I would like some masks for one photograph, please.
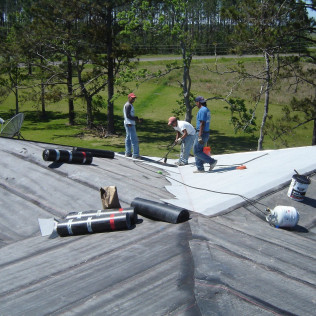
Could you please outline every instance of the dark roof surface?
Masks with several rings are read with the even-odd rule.
[[[134,198],[139,197],[156,201],[172,197],[164,187],[169,183],[154,166],[141,167],[141,163],[116,155],[114,159],[93,158],[93,165],[60,164],[43,161],[42,154],[43,148],[57,148],[52,145],[0,138],[0,315],[228,315],[313,315],[316,305],[316,243],[315,236],[316,211],[316,188],[314,174],[304,202],[297,202],[286,197],[288,186],[275,188],[264,196],[257,197],[259,203],[231,208],[220,215],[211,217],[191,212],[191,219],[186,223],[174,224],[155,221],[139,216],[140,222],[130,230],[78,236],[50,238],[41,236],[37,218],[59,218],[73,211],[97,210],[101,208],[100,187],[116,185],[122,208],[129,206]],[[262,211],[266,206],[273,208],[277,205],[295,206],[300,212],[300,224],[293,229],[277,229],[267,223]]]

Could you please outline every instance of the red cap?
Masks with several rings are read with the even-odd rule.
[[[178,119],[175,117],[170,117],[168,120],[168,125],[170,125],[175,121]]]
[[[130,93],[128,96],[128,97],[135,98],[136,98],[136,95],[134,93]]]

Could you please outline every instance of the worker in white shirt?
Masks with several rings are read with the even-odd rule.
[[[168,121],[168,125],[173,127],[176,131],[177,132],[176,136],[175,143],[180,145],[181,143],[181,148],[179,161],[176,162],[176,165],[181,166],[187,165],[188,163],[188,159],[194,142],[196,130],[195,129],[189,122],[185,121],[181,121],[179,120],[175,117],[170,117]]]
[[[134,93],[130,93],[128,96],[128,100],[125,104],[123,109],[124,117],[124,124],[126,132],[125,145],[125,156],[128,157],[132,157],[136,159],[140,159],[139,150],[139,143],[136,131],[136,122],[140,122],[143,120],[135,116],[135,112],[133,104],[136,99],[136,95]],[[133,149],[133,154],[132,152]]]

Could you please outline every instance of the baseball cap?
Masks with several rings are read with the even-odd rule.
[[[178,119],[175,117],[170,117],[168,120],[168,125],[170,125],[175,121]]]
[[[205,101],[204,97],[200,96],[197,96],[195,99],[196,102],[205,103],[206,103],[206,99]]]
[[[134,93],[130,93],[128,96],[128,97],[135,98],[136,98],[136,95]]]

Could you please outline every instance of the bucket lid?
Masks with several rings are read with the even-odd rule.
[[[302,184],[310,184],[311,182],[311,181],[307,176],[295,174],[294,176],[293,174],[293,177],[296,181],[301,183]]]

